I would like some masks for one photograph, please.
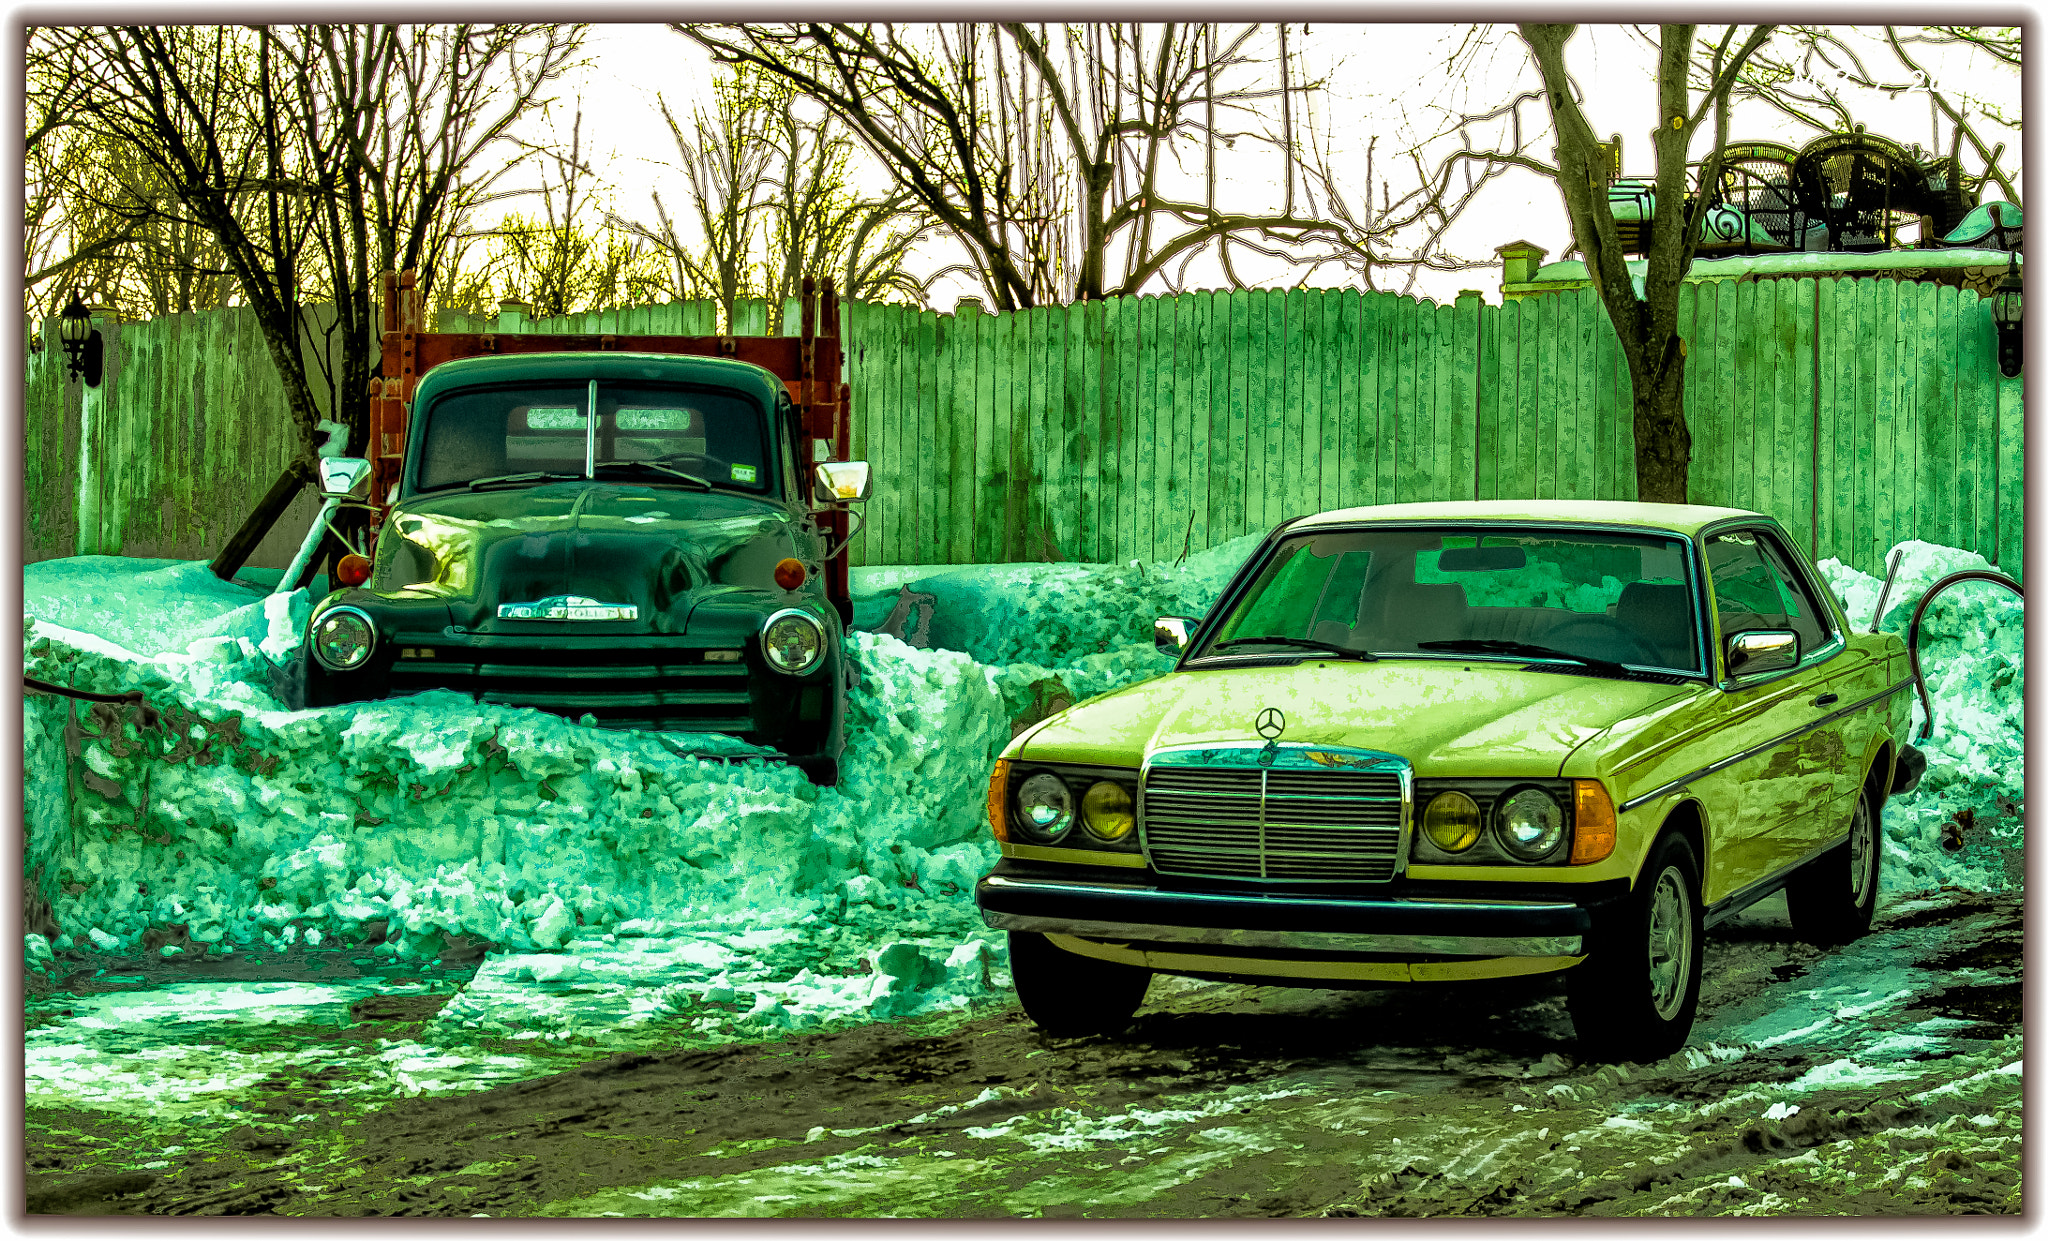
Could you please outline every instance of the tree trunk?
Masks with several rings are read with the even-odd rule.
[[[236,573],[303,487],[313,476],[313,470],[303,461],[293,461],[279,477],[208,568],[224,581],[233,579]]]
[[[1633,437],[1636,450],[1637,498],[1643,502],[1687,504],[1691,440],[1683,404],[1685,354],[1683,345],[1675,337],[1661,364],[1645,367],[1646,373],[1632,374]]]

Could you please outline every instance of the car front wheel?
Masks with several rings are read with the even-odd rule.
[[[1041,933],[1011,931],[1008,936],[1012,981],[1026,1015],[1048,1035],[1067,1037],[1116,1033],[1127,1026],[1144,998],[1152,973],[1144,968],[1073,954],[1055,946]]]
[[[1871,792],[1866,789],[1858,796],[1851,817],[1849,839],[1807,865],[1791,879],[1786,888],[1788,910],[1795,932],[1808,942],[1823,945],[1845,943],[1865,935],[1871,927],[1876,902],[1881,856],[1881,841]]]
[[[1660,1059],[1678,1051],[1689,1037],[1696,1016],[1700,988],[1703,929],[1698,860],[1685,838],[1669,834],[1656,845],[1630,897],[1604,918],[1596,919],[1586,960],[1566,973],[1568,1007],[1582,1052],[1592,1059],[1642,1061]]]

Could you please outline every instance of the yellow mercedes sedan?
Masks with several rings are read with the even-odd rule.
[[[1171,673],[1076,705],[1019,734],[994,764],[987,810],[1003,856],[975,891],[985,922],[1008,932],[1014,984],[1026,1013],[1050,1035],[1112,1033],[1130,1023],[1154,973],[1317,988],[1418,984],[1562,971],[1580,1049],[1592,1058],[1657,1059],[1683,1046],[1697,1011],[1704,929],[1782,888],[1797,933],[1816,942],[1846,942],[1869,929],[1878,888],[1881,804],[1916,783],[1926,762],[1906,741],[1912,682],[1902,641],[1853,627],[1794,539],[1769,516],[1735,509],[1619,502],[1498,501],[1388,505],[1337,510],[1283,523],[1251,554],[1205,618],[1160,617],[1155,640],[1178,659]]]

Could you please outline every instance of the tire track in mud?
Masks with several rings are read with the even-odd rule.
[[[1577,1065],[1555,981],[1431,991],[1315,992],[1164,982],[1122,1040],[1046,1040],[1014,1008],[713,1047],[614,1055],[556,1074],[477,1092],[328,1110],[316,1126],[267,1115],[182,1138],[190,1149],[150,1170],[154,1182],[85,1183],[121,1173],[104,1146],[90,1176],[32,1175],[31,1191],[57,1212],[342,1215],[722,1214],[1007,1216],[1510,1215],[2001,1212],[2018,1209],[2018,898],[1965,900],[1890,917],[1868,941],[1830,952],[1796,943],[1766,915],[1711,938],[1702,1025],[1684,1053],[1653,1065]],[[31,1167],[42,1141],[31,1109]]]

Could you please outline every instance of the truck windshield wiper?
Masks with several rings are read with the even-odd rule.
[[[603,461],[595,463],[597,469],[628,467],[658,471],[706,491],[713,489],[714,484],[701,476],[681,471],[655,461],[634,459]]]
[[[1376,661],[1378,657],[1368,651],[1310,638],[1275,635],[1255,637],[1240,637],[1213,644],[1208,650],[1212,652],[1238,646],[1261,643],[1290,645],[1324,651],[1367,662]]]
[[[1577,663],[1595,671],[1616,675],[1631,675],[1633,670],[1617,662],[1582,656],[1547,646],[1503,639],[1456,639],[1417,643],[1418,649],[1513,655],[1564,660]]]
[[[493,485],[541,481],[566,480],[582,480],[584,475],[544,471],[534,471],[472,480],[466,485],[470,490]]]

